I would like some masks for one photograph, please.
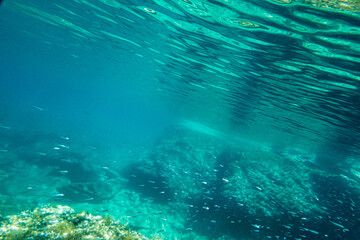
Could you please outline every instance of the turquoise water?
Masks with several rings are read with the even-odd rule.
[[[155,1],[78,0],[61,2],[4,0],[0,7],[0,215],[4,216],[48,204],[68,205],[79,211],[85,210],[94,214],[109,215],[149,237],[159,236],[165,239],[356,239],[360,232],[360,165],[359,158],[360,136],[360,4],[355,1],[286,0],[242,1],[203,1],[193,0]]]

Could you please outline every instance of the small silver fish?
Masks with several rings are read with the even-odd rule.
[[[73,163],[74,161],[70,159],[60,159],[61,161],[69,163]]]
[[[51,196],[53,197],[63,197],[65,195],[63,194],[59,193],[61,194],[55,194]]]
[[[32,107],[40,111],[44,111],[44,109],[40,107],[33,105]]]
[[[253,224],[252,225],[252,226],[258,229],[260,229],[261,225]]]
[[[330,222],[336,226],[340,227],[341,228],[346,228],[344,226],[338,223],[331,221]]]
[[[59,144],[56,146],[64,148],[68,148],[70,147],[62,144]]]

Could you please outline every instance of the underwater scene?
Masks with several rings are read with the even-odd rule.
[[[42,1],[2,0],[0,4],[0,239],[104,239],[220,240],[317,240],[328,239],[359,240],[360,234],[360,0],[100,0]]]

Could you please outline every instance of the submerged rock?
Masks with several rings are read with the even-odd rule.
[[[319,171],[310,168],[302,161],[297,161],[285,155],[273,152],[266,148],[252,144],[237,143],[233,141],[227,141],[218,137],[183,128],[171,129],[159,142],[152,152],[151,157],[138,166],[138,170],[144,172],[148,178],[157,179],[161,178],[167,186],[165,190],[172,193],[172,200],[182,202],[201,211],[216,210],[220,215],[236,211],[239,216],[234,216],[237,220],[241,219],[241,215],[246,215],[274,217],[289,212],[296,214],[311,214],[322,211],[317,204],[316,195],[312,192],[311,178],[312,174],[319,174]]]
[[[126,226],[114,221],[109,217],[97,216],[83,212],[81,213],[75,213],[73,209],[69,207],[60,205],[55,207],[47,206],[36,209],[32,211],[26,211],[19,214],[0,219],[0,238],[3,239],[104,239],[111,240],[115,239],[130,240],[143,240],[147,238],[140,234],[127,228]]]
[[[312,190],[311,179],[311,175],[318,172],[313,169],[311,169],[301,162],[297,162],[284,156],[276,154],[261,148],[253,147],[246,147],[236,148],[236,157],[231,158],[228,167],[229,171],[227,176],[225,176],[228,180],[228,184],[223,184],[223,193],[226,198],[231,198],[239,205],[246,207],[248,212],[252,214],[259,214],[267,216],[272,216],[281,215],[288,212],[292,212],[296,214],[312,214],[320,211],[315,194]]]

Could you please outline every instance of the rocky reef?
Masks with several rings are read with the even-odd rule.
[[[62,239],[66,240],[85,239],[127,240],[142,240],[149,239],[140,234],[127,228],[126,226],[114,221],[109,217],[97,216],[83,212],[76,214],[72,208],[59,205],[55,207],[47,206],[36,209],[32,211],[26,211],[19,214],[1,218],[0,225],[0,238],[3,239],[13,240],[28,239]]]
[[[184,129],[174,129],[161,139],[148,159],[138,168],[154,179],[162,179],[172,193],[174,199],[186,202],[191,205],[201,202],[205,205],[200,208],[207,209],[213,208],[222,209],[225,202],[229,205],[236,205],[248,214],[270,216],[280,215],[289,211],[300,213],[320,212],[321,210],[317,204],[316,196],[311,187],[311,174],[321,174],[320,171],[310,167],[303,162],[297,161],[283,154],[275,153],[262,146],[248,145],[232,143],[204,134]]]
[[[333,221],[334,215],[340,216],[354,227],[358,221],[357,217],[348,219],[348,214],[341,214],[345,211],[353,212],[356,207],[353,200],[348,200],[351,193],[351,198],[359,199],[357,191],[343,176],[327,172],[316,164],[315,156],[297,149],[277,149],[257,143],[240,140],[229,137],[225,134],[215,135],[182,127],[178,127],[170,130],[161,138],[148,157],[126,170],[130,185],[139,186],[145,186],[146,191],[151,191],[154,197],[187,207],[185,228],[193,230],[203,235],[219,238],[226,236],[237,239],[245,239],[250,236],[261,239],[272,238],[286,238],[317,235],[322,239],[332,234],[336,235],[338,230],[343,230],[343,235],[351,238],[347,228],[341,223],[337,226],[344,229],[336,229],[331,233],[329,226],[334,225]],[[322,230],[327,228],[327,234],[320,235]],[[129,175],[137,176],[136,180]]]
[[[60,136],[36,135],[27,136],[31,141],[24,141],[26,134],[19,145],[17,135],[2,136],[4,149],[0,156],[0,214],[13,216],[1,218],[0,239],[82,239],[86,237],[97,239],[143,239],[144,235],[152,238],[201,240],[206,239],[293,239],[297,238],[322,239],[356,239],[359,220],[358,216],[360,195],[357,159],[352,160],[352,168],[343,168],[339,173],[327,171],[316,162],[316,153],[307,153],[302,150],[285,146],[270,146],[237,138],[229,134],[213,130],[200,124],[188,123],[169,128],[150,149],[122,145],[113,147],[116,151],[110,152],[109,148],[89,147],[88,143],[81,144],[73,140],[67,140]],[[35,207],[53,205],[61,204],[72,207]],[[100,217],[91,214],[107,215],[112,217]],[[36,209],[16,214],[25,209]],[[142,235],[138,235],[128,229],[134,230]]]
[[[358,1],[354,0],[273,0],[273,1],[285,4],[298,3],[306,4],[321,8],[334,9],[344,11],[349,11],[358,12],[360,9],[360,4]]]

